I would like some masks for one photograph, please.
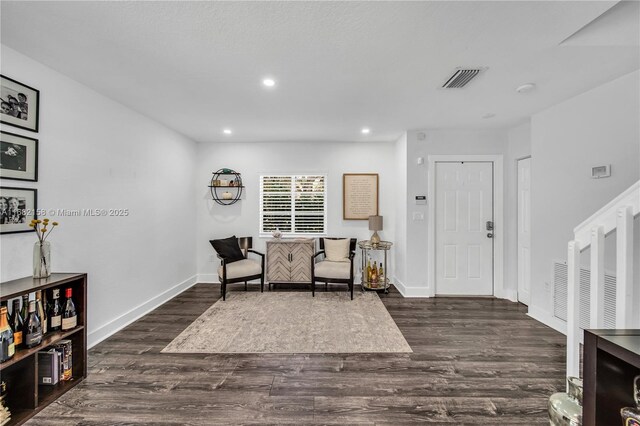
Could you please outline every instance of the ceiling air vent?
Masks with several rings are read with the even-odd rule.
[[[445,88],[461,88],[468,84],[474,77],[476,77],[481,70],[479,67],[475,69],[458,69],[447,81],[442,87]]]

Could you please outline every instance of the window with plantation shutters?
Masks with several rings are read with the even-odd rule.
[[[322,235],[326,234],[326,175],[262,175],[260,179],[260,234],[270,234],[278,228],[285,235]]]

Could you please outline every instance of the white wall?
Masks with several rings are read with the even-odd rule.
[[[408,202],[407,183],[407,135],[405,132],[395,143],[395,171],[396,175],[395,180],[397,183],[395,202],[395,240],[393,252],[395,261],[395,273],[394,282],[397,288],[404,288],[406,280],[407,260],[407,206]]]
[[[508,139],[507,154],[505,158],[505,206],[506,214],[505,218],[506,222],[505,235],[505,282],[509,287],[517,292],[517,263],[518,259],[517,252],[517,203],[518,199],[517,188],[517,160],[531,155],[531,127],[530,120],[526,122],[508,130]]]
[[[51,235],[53,272],[88,272],[88,321],[89,343],[93,344],[118,328],[195,281],[195,193],[193,185],[196,144],[181,135],[2,45],[2,74],[39,89],[41,94],[40,117],[40,132],[36,134],[7,126],[3,130],[39,139],[39,183],[2,180],[2,186],[31,187],[38,189],[38,208],[49,209],[123,208],[131,211],[128,217],[49,217],[61,223]],[[32,275],[32,247],[36,239],[33,233],[6,234],[0,237],[2,281]]]
[[[449,155],[453,154],[468,155],[505,155],[508,139],[506,130],[417,130],[408,132],[407,147],[407,169],[408,183],[407,190],[408,194],[407,205],[407,249],[405,294],[413,296],[425,296],[429,294],[429,290],[427,286],[427,239],[428,205],[415,205],[415,195],[427,195],[427,159],[429,155]],[[413,220],[414,213],[423,213],[424,220]],[[417,157],[423,157],[425,161],[421,166],[416,163]],[[425,140],[417,139],[420,132],[425,134]],[[432,203],[433,199],[426,202]]]
[[[640,178],[640,71],[636,71],[570,99],[533,116],[532,123],[532,298],[529,313],[543,320],[552,316],[552,261],[556,259],[567,260],[567,242],[573,237],[572,229]],[[612,177],[604,179],[590,179],[591,166],[611,164]]]
[[[267,238],[259,238],[259,175],[271,173],[327,173],[328,236],[356,237],[360,240],[368,239],[372,233],[368,229],[368,221],[342,220],[342,173],[379,173],[379,214],[384,217],[384,230],[379,233],[382,239],[394,241],[394,228],[396,192],[399,184],[395,169],[395,148],[393,143],[337,142],[316,143],[305,142],[237,143],[228,142],[224,143],[199,143],[196,176],[198,224],[197,241],[197,263],[200,282],[218,282],[216,270],[220,263],[208,240],[234,235],[239,236],[253,236],[256,249],[264,252]],[[242,174],[245,191],[241,201],[229,206],[221,206],[212,201],[208,186],[213,171],[224,167],[231,168]],[[388,268],[393,275],[393,264]]]

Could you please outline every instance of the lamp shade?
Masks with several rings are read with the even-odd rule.
[[[374,231],[379,231],[383,230],[383,217],[381,216],[369,216],[369,230]]]

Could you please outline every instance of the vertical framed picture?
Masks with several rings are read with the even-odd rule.
[[[39,90],[35,89],[17,81],[0,74],[0,98],[1,102],[0,109],[0,123],[11,125],[23,129],[38,132],[39,112]]]
[[[0,178],[36,182],[38,178],[38,140],[7,132],[0,131]]]
[[[370,216],[378,216],[378,193],[379,189],[378,174],[374,173],[345,173],[343,176],[343,220],[368,220]]]
[[[0,187],[0,234],[5,234],[27,232],[32,232],[34,228],[29,227],[31,220],[37,218],[36,214],[37,208],[37,189],[28,188]]]

